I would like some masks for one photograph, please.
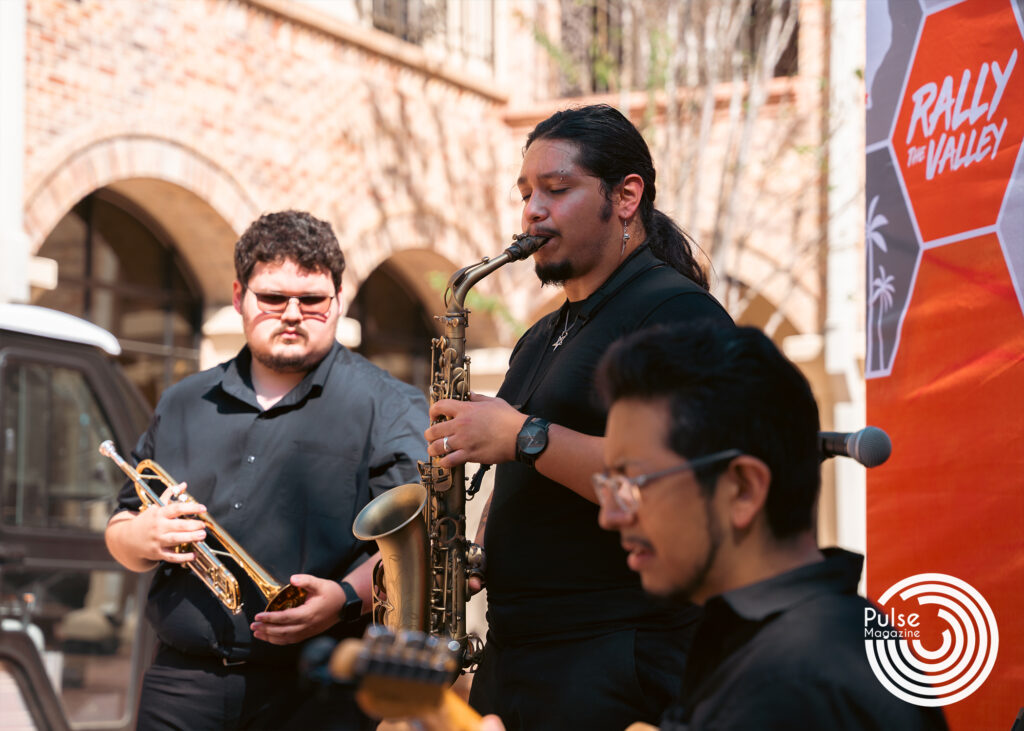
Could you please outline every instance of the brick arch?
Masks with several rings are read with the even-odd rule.
[[[398,253],[411,250],[430,250],[438,256],[437,263],[455,269],[480,260],[484,256],[493,256],[501,252],[511,241],[503,243],[494,240],[493,234],[471,230],[461,221],[448,217],[443,212],[404,207],[392,207],[373,220],[355,229],[346,229],[344,218],[349,218],[337,210],[332,217],[336,232],[347,261],[346,281],[356,288],[379,266]],[[491,243],[488,249],[481,241]]]
[[[726,298],[723,293],[724,288],[712,273],[713,291],[727,307],[734,318],[743,318],[750,308],[751,313],[769,311],[773,316],[768,320],[776,326],[787,322],[796,333],[818,332],[818,296],[811,276],[814,252],[810,250],[794,254],[786,252],[784,261],[780,259],[778,252],[766,250],[751,245],[744,248],[731,266],[730,282],[734,285]],[[763,327],[767,322],[759,322],[758,326]]]
[[[54,165],[27,194],[25,205],[25,230],[35,251],[56,224],[79,200],[92,191],[119,181],[134,179],[155,179],[174,184],[192,193],[214,210],[236,231],[241,231],[258,215],[260,208],[237,180],[209,158],[177,141],[152,135],[122,134],[94,140],[76,149]]]
[[[258,214],[260,209],[235,178],[207,157],[176,141],[155,135],[119,134],[94,140],[79,147],[54,164],[48,174],[41,177],[26,198],[24,218],[31,249],[34,253],[65,214],[80,200],[93,191],[103,188],[114,190],[140,207],[170,235],[175,245],[195,272],[207,301],[213,304],[230,300],[230,282],[233,277],[231,254],[234,240]]]

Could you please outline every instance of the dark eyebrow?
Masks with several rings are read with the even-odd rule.
[[[581,174],[576,172],[554,171],[537,175],[539,181],[546,181],[559,178],[576,178],[581,176]],[[520,176],[517,181],[516,186],[520,187],[527,182],[525,176]]]

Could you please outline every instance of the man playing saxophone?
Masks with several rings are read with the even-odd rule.
[[[426,432],[430,452],[446,468],[469,461],[497,465],[494,492],[477,540],[486,548],[489,628],[487,644],[472,686],[471,703],[481,713],[498,713],[509,729],[623,729],[637,719],[655,723],[679,686],[688,640],[698,616],[697,608],[661,606],[645,598],[637,577],[627,568],[617,537],[601,531],[591,475],[601,470],[606,412],[593,390],[593,375],[598,359],[612,341],[643,326],[708,318],[723,327],[733,327],[729,316],[711,295],[688,240],[669,218],[655,208],[655,173],[650,153],[639,131],[617,110],[601,105],[557,112],[529,134],[518,184],[523,200],[522,224],[526,233],[549,240],[533,257],[540,281],[561,286],[567,298],[562,307],[533,326],[516,346],[498,398],[442,399],[430,407],[433,424]]]
[[[354,539],[349,528],[356,513],[375,496],[399,484],[418,481],[417,461],[426,457],[421,433],[427,424],[426,403],[421,392],[393,378],[335,341],[344,258],[330,225],[304,212],[288,211],[264,215],[251,225],[236,244],[233,304],[241,316],[247,345],[231,360],[181,381],[163,394],[151,424],[134,451],[135,460],[153,459],[170,475],[185,481],[193,504],[169,499],[178,488],[167,488],[161,506],[142,510],[133,483],[126,484],[105,534],[111,554],[131,571],[155,570],[145,612],[161,642],[141,689],[139,729],[317,728],[357,729],[372,726],[343,692],[324,698],[303,687],[296,663],[303,641],[326,632],[336,637],[361,634],[370,605],[370,574],[375,560],[365,560],[367,545]],[[233,615],[192,572],[183,567],[193,554],[176,552],[176,546],[208,540],[206,525],[194,516],[206,512],[272,576],[306,591],[302,606],[266,612],[266,597],[238,570],[243,610]]]

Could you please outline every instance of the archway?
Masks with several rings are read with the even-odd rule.
[[[121,361],[131,379],[153,405],[164,388],[199,369],[199,340],[203,314],[203,295],[190,266],[183,260],[166,230],[143,209],[108,187],[87,194],[61,219],[40,246],[37,255],[57,261],[58,280],[56,289],[32,289],[31,303],[74,314],[102,326],[117,337],[122,347]]]
[[[361,342],[355,350],[395,376],[427,392],[430,380],[430,341],[443,333],[443,325],[434,317],[444,313],[444,287],[450,274],[456,267],[443,256],[425,249],[408,249],[397,252],[376,267],[363,282],[351,303],[347,315],[361,324]],[[485,301],[473,300],[471,291],[467,349],[492,348],[500,344],[494,321]]]

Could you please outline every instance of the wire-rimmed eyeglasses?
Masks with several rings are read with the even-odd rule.
[[[324,317],[328,312],[334,297],[330,295],[314,294],[293,295],[273,292],[259,292],[251,290],[256,300],[257,305],[261,312],[269,315],[280,316],[287,310],[292,300],[296,300],[299,310],[303,317]]]
[[[743,454],[741,450],[732,448],[689,460],[681,464],[662,470],[633,477],[628,477],[622,474],[597,473],[592,476],[592,481],[599,504],[603,507],[608,507],[613,499],[618,509],[632,516],[640,505],[640,490],[654,481],[667,476],[689,470],[699,470],[723,461],[730,460]]]

